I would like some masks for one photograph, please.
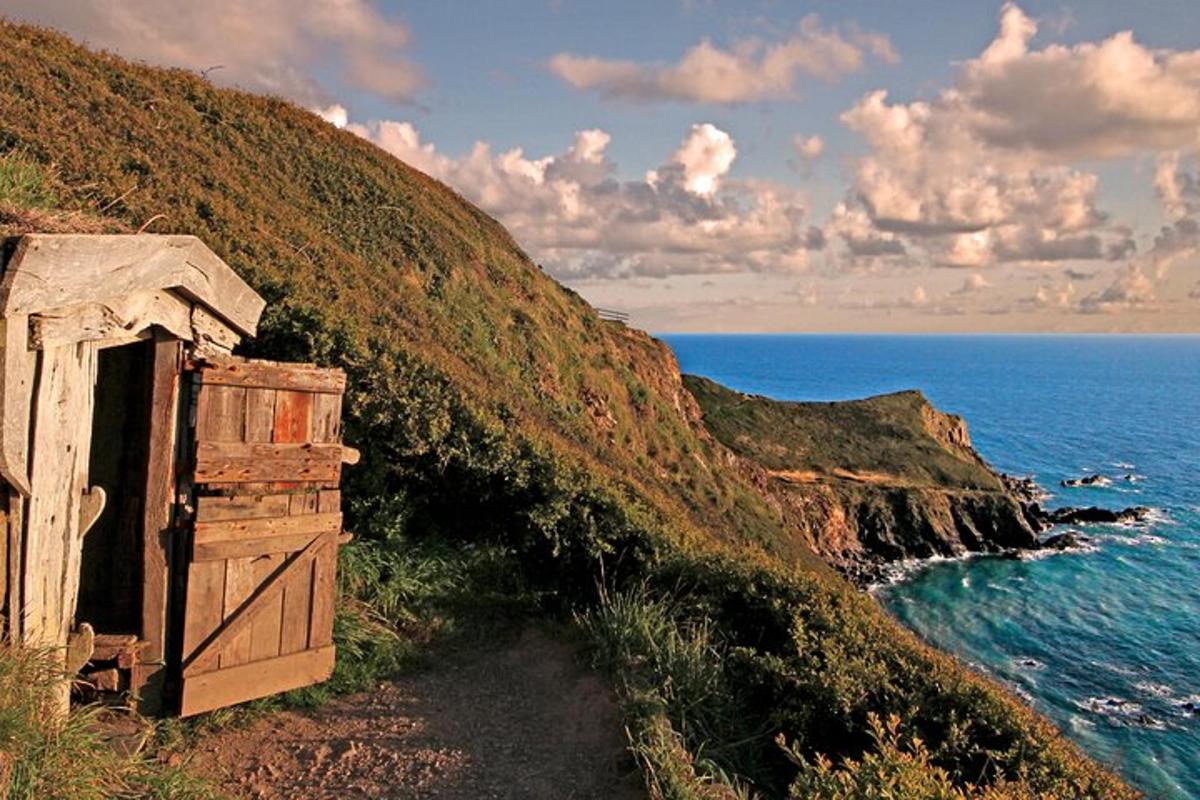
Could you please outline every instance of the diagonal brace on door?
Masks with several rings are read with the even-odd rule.
[[[328,532],[315,537],[304,548],[293,555],[244,601],[225,622],[196,648],[183,664],[183,677],[189,677],[196,673],[198,664],[203,663],[207,654],[218,652],[250,626],[255,609],[272,601],[282,590],[288,578],[310,565],[325,546],[335,547],[338,539],[336,532]]]

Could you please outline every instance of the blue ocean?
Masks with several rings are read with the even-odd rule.
[[[1043,505],[1151,506],[1155,511],[1148,525],[1081,528],[1091,538],[1090,549],[1025,560],[982,558],[928,563],[912,570],[902,582],[877,589],[876,596],[898,619],[929,641],[996,677],[1029,701],[1093,756],[1111,765],[1152,798],[1200,798],[1200,336],[1065,336],[661,335],[674,350],[684,372],[703,375],[737,389],[781,399],[836,400],[919,387],[938,408],[965,416],[976,448],[999,470],[1033,476],[1054,495]],[[1110,485],[1063,489],[1059,481],[1091,474],[1109,476]]]

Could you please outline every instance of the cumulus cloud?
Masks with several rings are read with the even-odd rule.
[[[670,156],[641,180],[618,180],[616,166],[606,154],[612,137],[601,129],[579,131],[564,152],[533,158],[519,148],[497,153],[487,142],[478,142],[463,157],[450,157],[422,139],[416,128],[407,122],[385,121],[362,125],[352,123],[346,127],[401,159],[443,181],[499,218],[536,259],[557,275],[568,280],[602,277],[745,272],[790,272],[806,268],[809,252],[825,245],[822,232],[807,223],[804,199],[798,191],[771,181],[734,179],[730,174],[737,155],[736,143],[728,133],[709,123],[693,125]]]
[[[329,103],[329,92],[311,76],[321,68],[337,73],[345,85],[368,91],[391,100],[410,101],[425,82],[421,70],[401,53],[411,38],[407,26],[380,12],[370,0],[264,0],[250,4],[239,0],[211,0],[201,3],[182,0],[7,0],[3,11],[9,16],[56,27],[96,45],[148,62],[208,71],[214,80],[261,92],[279,94],[312,107]]]
[[[1029,149],[1074,158],[1111,158],[1149,150],[1161,150],[1193,146],[1200,140],[1200,51],[1151,50],[1135,40],[1132,31],[1123,31],[1099,42],[1086,42],[1072,46],[1050,45],[1041,50],[1031,50],[1029,45],[1038,25],[1011,1],[1002,8],[1000,34],[978,59],[967,63],[955,91],[945,101],[956,106],[971,129],[988,143],[1006,148]]]
[[[344,128],[348,123],[348,112],[346,108],[339,104],[332,104],[323,108],[318,107],[312,111],[326,121],[338,128]]]
[[[726,50],[706,39],[692,47],[674,64],[646,64],[560,52],[547,62],[548,70],[576,89],[596,91],[609,97],[642,102],[675,100],[705,103],[728,104],[792,97],[799,77],[805,75],[829,81],[862,68],[869,57],[892,64],[899,59],[889,39],[883,34],[862,31],[853,25],[846,29],[824,28],[815,14],[803,17],[794,35],[772,44],[759,38],[738,39]]]
[[[732,138],[725,132],[708,123],[693,126],[690,133],[674,154],[674,162],[682,167],[684,185],[687,190],[702,196],[711,196],[716,192],[720,180],[730,169],[736,156],[736,149]]]
[[[850,202],[864,209],[876,231],[899,234],[910,251],[918,250],[934,263],[976,269],[1003,262],[1046,264],[1054,262],[1127,259],[1136,248],[1129,228],[1114,224],[1097,205],[1098,176],[1073,166],[1076,159],[1115,157],[1198,139],[1200,128],[1200,52],[1150,51],[1125,33],[1101,42],[1030,49],[1038,24],[1011,2],[1002,9],[999,33],[980,55],[962,65],[955,83],[930,101],[892,102],[885,91],[870,92],[842,115],[842,122],[865,138],[870,151],[856,162]],[[1159,166],[1159,190],[1176,190],[1169,161]]]

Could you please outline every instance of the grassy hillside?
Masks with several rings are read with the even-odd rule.
[[[527,612],[575,622],[622,693],[633,747],[656,797],[726,797],[751,791],[766,796],[859,796],[840,787],[858,781],[919,780],[935,796],[1127,796],[1129,791],[1007,694],[918,642],[815,559],[770,495],[734,465],[735,457],[708,434],[667,348],[647,335],[599,320],[583,299],[543,275],[499,224],[439,184],[365,142],[279,100],[216,89],[190,73],[144,67],[85,50],[56,34],[0,22],[0,168],[20,189],[0,194],[0,232],[71,225],[136,229],[161,214],[149,230],[198,234],[269,300],[253,355],[340,365],[349,372],[346,437],[364,456],[347,477],[348,523],[361,542],[346,549],[337,686],[354,687],[395,661],[367,630],[372,624],[402,631],[433,602],[414,555],[445,545],[473,561],[435,579],[495,606],[518,596]]]
[[[685,376],[685,384],[702,407],[706,428],[739,454],[773,470],[811,472],[826,479],[851,474],[890,483],[962,489],[1002,489],[1001,483],[972,450],[961,420],[934,409],[919,391],[904,391],[859,400],[832,402],[783,402],[736,392],[701,377]]]

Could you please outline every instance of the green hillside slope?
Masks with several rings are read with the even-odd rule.
[[[623,697],[632,744],[656,797],[732,796],[733,787],[751,787],[763,796],[857,796],[854,783],[889,777],[929,788],[924,797],[1128,796],[1129,791],[1006,693],[918,642],[814,557],[773,498],[707,430],[666,346],[642,333],[601,321],[582,299],[541,273],[500,225],[447,188],[350,134],[282,101],[219,89],[186,72],[149,68],[88,51],[54,33],[0,22],[0,174],[32,168],[37,175],[0,199],[0,234],[56,225],[138,228],[161,214],[149,230],[197,234],[269,300],[253,355],[336,364],[349,372],[346,437],[364,456],[347,478],[348,525],[364,543],[347,548],[347,591],[354,593],[360,571],[423,540],[485,543],[503,548],[538,601],[538,613],[578,622]],[[900,720],[896,737],[871,728],[894,715]],[[361,648],[341,647],[340,659],[364,658]]]
[[[877,582],[900,559],[1037,548],[1039,532],[1022,502],[972,448],[965,420],[936,410],[918,391],[905,391],[858,400],[835,402],[783,402],[733,391],[704,378],[685,376],[685,384],[700,404],[706,429],[746,462],[761,469],[760,483],[778,502],[786,528],[859,583]]]

